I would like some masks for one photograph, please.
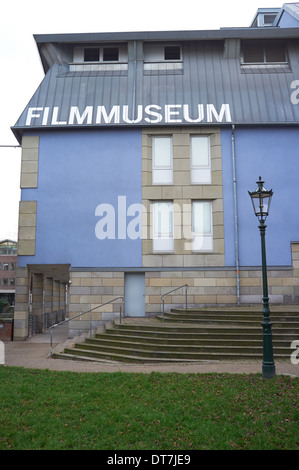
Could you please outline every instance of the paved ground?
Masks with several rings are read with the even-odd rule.
[[[202,361],[194,363],[133,364],[113,363],[100,363],[85,361],[70,361],[50,358],[50,334],[45,332],[34,336],[25,341],[15,341],[5,342],[5,365],[39,369],[46,369],[60,371],[87,372],[136,372],[149,373],[153,371],[161,372],[196,373],[261,373],[262,369],[261,361],[244,361],[240,362],[214,361]],[[290,360],[283,362],[276,362],[276,374],[286,374],[299,377],[299,365],[293,365]],[[67,333],[65,327],[59,327],[55,332],[53,336],[53,349],[60,346],[67,339]]]

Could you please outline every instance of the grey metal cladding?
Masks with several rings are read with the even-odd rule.
[[[180,43],[182,48],[182,60],[176,64],[151,66],[146,69],[142,54],[143,40],[128,42],[128,61],[125,69],[115,68],[77,72],[69,69],[69,64],[54,63],[49,69],[40,85],[12,130],[19,139],[22,129],[42,128],[127,125],[146,126],[155,124],[164,125],[199,125],[227,124],[231,123],[243,125],[264,124],[299,124],[299,105],[291,101],[294,85],[299,78],[299,43],[297,37],[287,39],[288,51],[288,64],[276,67],[261,67],[242,69],[240,57],[240,38],[231,37],[225,40],[185,40]],[[70,117],[70,111],[75,106],[79,111],[81,121]],[[103,112],[102,119],[98,111]]]

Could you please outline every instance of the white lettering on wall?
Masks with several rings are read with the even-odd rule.
[[[152,124],[191,123],[206,122],[211,123],[232,122],[231,113],[229,104],[222,104],[220,108],[216,108],[214,104],[196,104],[196,112],[187,104],[167,104],[163,107],[155,104],[150,104],[146,106],[138,105],[136,114],[126,105],[122,106],[118,105],[114,105],[109,109],[102,105],[96,106],[87,106],[81,111],[78,106],[71,106],[68,115],[65,114],[61,117],[61,109],[57,106],[51,107],[32,107],[28,108],[26,119],[26,126],[58,126],[116,124],[136,124],[144,122]],[[299,91],[297,88],[292,95],[293,99],[299,101]],[[193,111],[195,115],[190,115]],[[299,80],[292,83],[298,82],[299,87]]]
[[[181,105],[165,105],[165,122],[169,123],[182,122],[182,120],[183,119],[179,118],[180,113]]]
[[[183,117],[185,121],[194,123],[201,122],[204,118],[204,109],[203,104],[198,104],[198,117],[195,119],[190,118],[189,113],[189,106],[187,105],[183,105]]]
[[[154,117],[156,119],[151,119],[148,117],[145,118],[145,121],[154,124],[162,121],[163,117],[162,114],[156,111],[153,111],[152,108],[153,108],[160,111],[161,109],[161,107],[153,104],[154,105],[149,105],[145,107],[145,112],[146,114]]]
[[[116,105],[117,106],[113,106],[108,116],[105,106],[98,106],[97,109],[96,124],[101,124],[103,119],[105,123],[111,123],[113,118],[114,119],[114,123],[119,124],[120,120],[120,106]]]
[[[137,110],[138,108],[137,117],[138,118],[130,120],[128,116],[129,114],[129,109],[128,105],[124,105],[126,106],[123,106],[123,121],[130,124],[133,123],[139,123],[142,119],[142,111],[143,113],[142,105],[138,105]]]
[[[58,121],[58,119],[59,107],[54,107],[53,110],[51,125],[66,125],[67,123],[67,121]]]
[[[40,118],[41,114],[36,112],[38,111],[42,111],[45,109],[41,107],[35,107],[33,108],[29,108],[27,114],[26,122],[26,126],[30,126],[33,118]]]
[[[69,123],[70,124],[74,124],[75,118],[76,118],[78,124],[83,124],[86,118],[87,118],[87,124],[92,124],[93,110],[93,106],[87,106],[84,111],[82,115],[81,116],[77,106],[72,106],[70,110]]]
[[[213,117],[215,118],[217,122],[223,122],[223,118],[225,114],[226,122],[231,122],[231,119],[230,108],[228,104],[223,104],[221,108],[220,113],[218,114],[213,104],[208,104],[207,107],[207,118],[208,122],[213,122]]]

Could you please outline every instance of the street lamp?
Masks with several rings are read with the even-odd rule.
[[[251,198],[255,214],[258,218],[261,238],[262,267],[263,289],[263,319],[262,323],[263,333],[263,359],[262,372],[263,378],[270,378],[275,376],[275,365],[273,356],[272,335],[272,324],[270,320],[270,315],[268,291],[267,274],[265,239],[266,226],[265,223],[266,219],[269,214],[270,205],[273,193],[272,189],[269,191],[264,188],[264,180],[263,182],[259,176],[259,181],[257,181],[258,186],[256,190],[252,192],[248,192]]]

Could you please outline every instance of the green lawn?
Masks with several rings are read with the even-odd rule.
[[[299,438],[298,425],[298,399],[299,379],[286,376],[278,376],[273,379],[263,380],[260,374],[254,375],[153,373],[149,374],[121,373],[78,373],[28,369],[0,366],[0,449],[25,450],[33,449],[122,450],[197,450],[205,449],[220,450],[232,449],[237,450],[298,449]]]

